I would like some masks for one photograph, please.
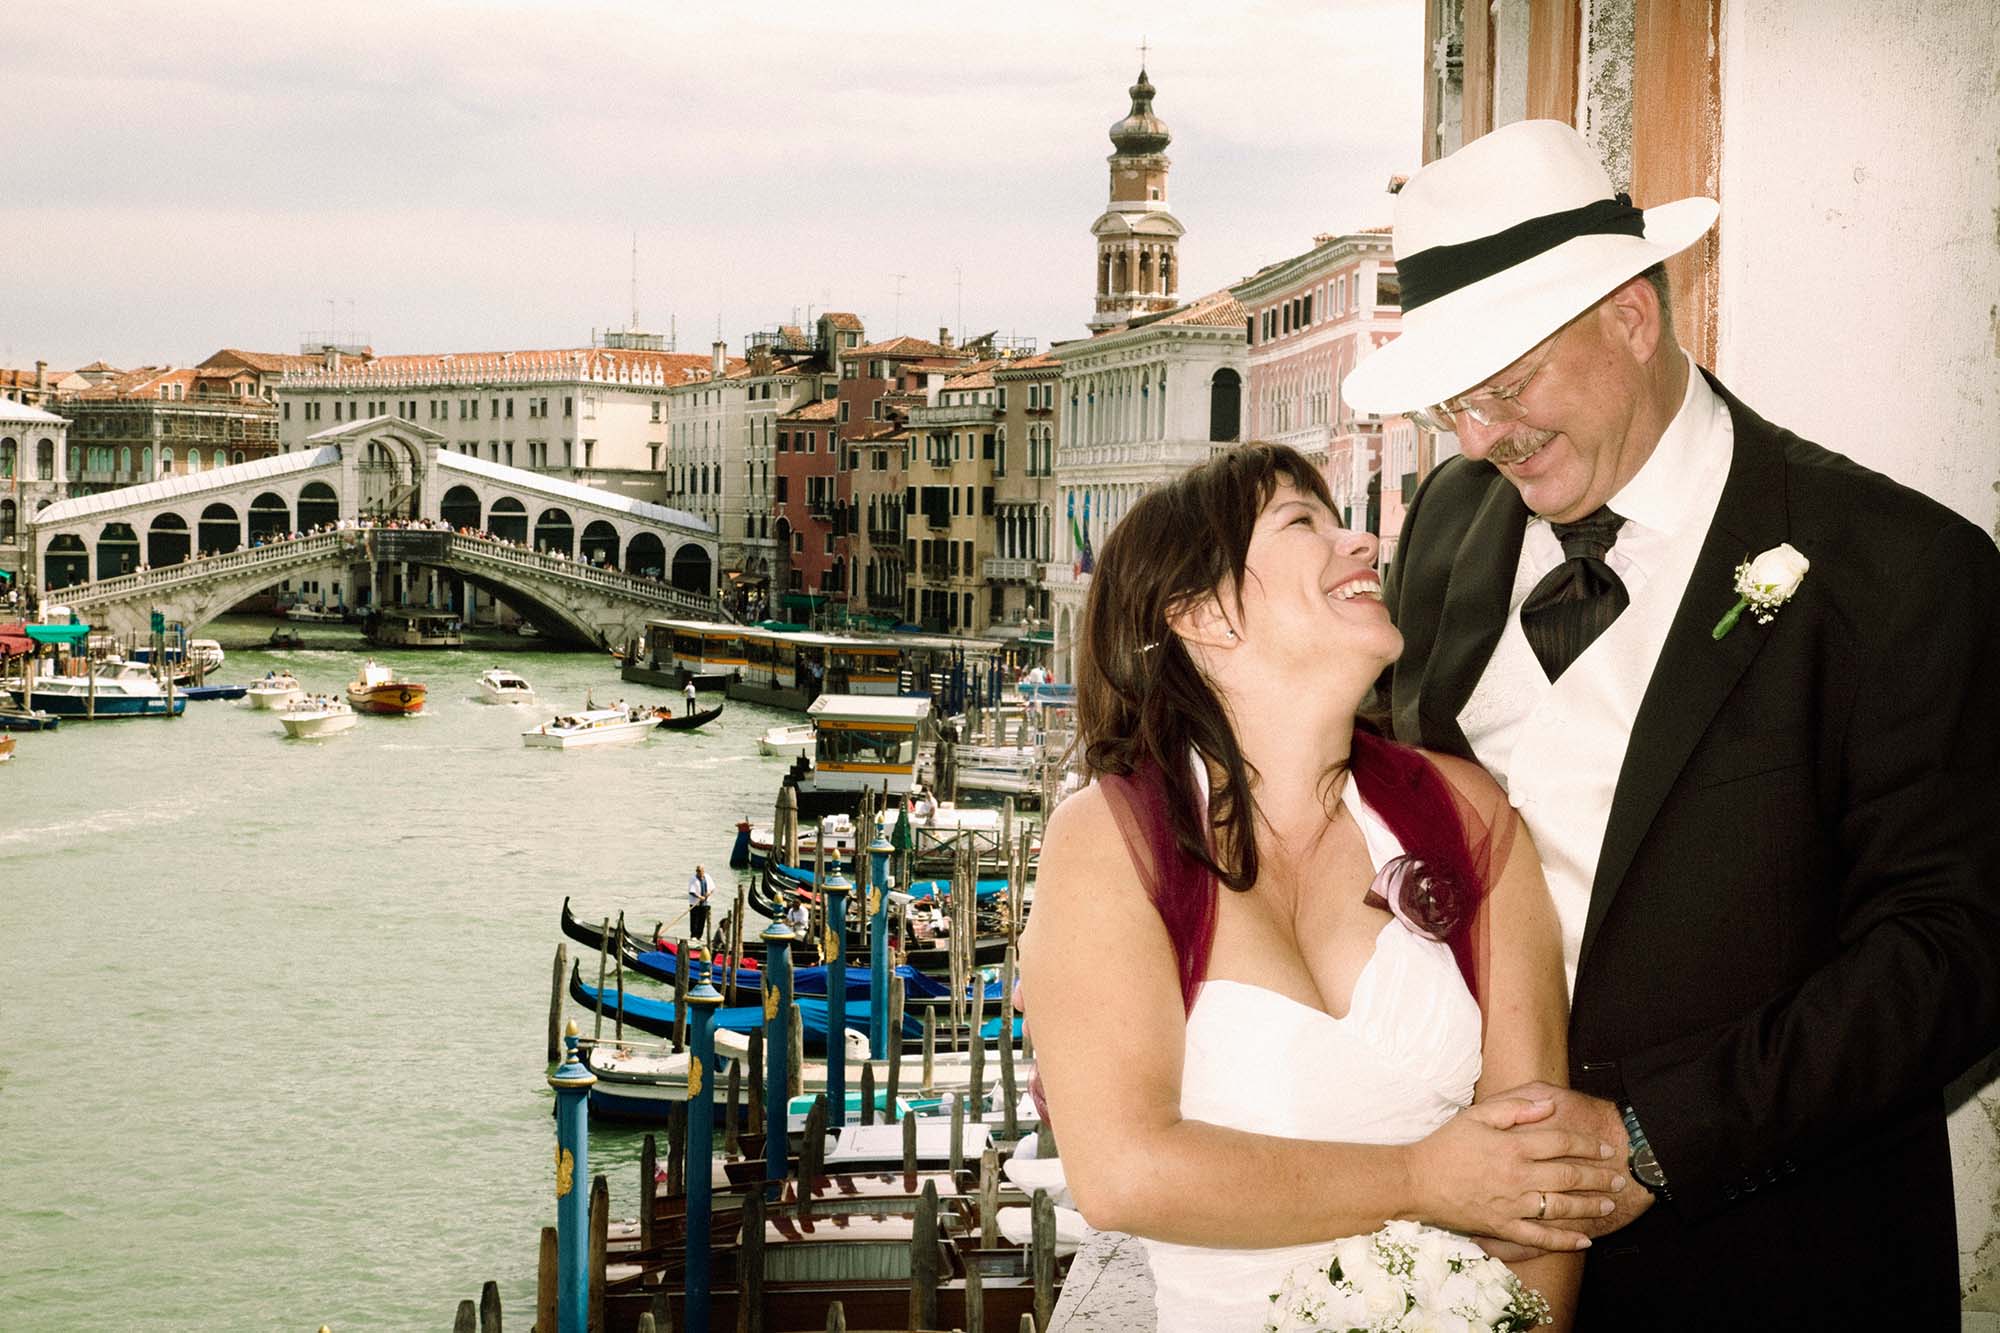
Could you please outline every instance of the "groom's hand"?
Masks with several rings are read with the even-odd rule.
[[[1621,1114],[1614,1103],[1567,1088],[1536,1082],[1514,1088],[1499,1096],[1552,1103],[1553,1111],[1536,1125],[1619,1145],[1621,1158],[1629,1140]],[[1655,1195],[1634,1181],[1622,1189],[1603,1196],[1612,1200],[1615,1209],[1606,1215],[1552,1219],[1550,1225],[1592,1237],[1604,1236],[1628,1225],[1653,1205]],[[1587,1163],[1594,1167],[1600,1163],[1592,1160]]]

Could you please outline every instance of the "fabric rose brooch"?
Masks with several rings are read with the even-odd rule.
[[[1406,928],[1424,939],[1445,943],[1458,925],[1459,899],[1455,884],[1447,876],[1434,872],[1425,861],[1406,855],[1399,855],[1388,861],[1376,875],[1364,900],[1371,907],[1387,911]]]
[[[1737,566],[1734,586],[1739,599],[1714,627],[1711,638],[1719,641],[1730,632],[1746,609],[1751,610],[1759,624],[1769,624],[1778,609],[1794,595],[1810,567],[1810,561],[1790,544],[1781,544]]]

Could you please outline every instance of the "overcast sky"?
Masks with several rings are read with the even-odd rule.
[[[1182,294],[1196,296],[1309,247],[1313,233],[1388,221],[1387,179],[1419,159],[1422,43],[1418,0],[1149,0],[1148,4],[873,2],[425,3],[413,0],[37,3],[10,7],[0,66],[7,126],[0,138],[0,235],[10,262],[0,294],[0,365],[193,363],[221,346],[292,351],[306,330],[359,329],[380,353],[582,346],[593,329],[629,321],[634,232],[641,327],[677,331],[680,350],[705,351],[718,326],[736,353],[744,334],[828,307],[862,313],[871,336],[989,328],[1048,341],[1080,335],[1089,313],[1093,221],[1106,202],[1108,126],[1126,112],[1143,36],[1159,114],[1172,131],[1170,202],[1184,225]]]

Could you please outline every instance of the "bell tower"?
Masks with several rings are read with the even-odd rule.
[[[1109,128],[1115,151],[1110,156],[1109,203],[1090,229],[1096,242],[1095,306],[1089,327],[1094,334],[1144,315],[1172,310],[1178,303],[1179,267],[1176,245],[1184,230],[1170,210],[1166,193],[1170,163],[1164,152],[1172,139],[1166,125],[1152,110],[1155,89],[1143,66],[1130,90],[1130,112]]]

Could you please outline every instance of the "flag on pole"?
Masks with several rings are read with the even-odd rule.
[[[1085,492],[1082,517],[1082,531],[1079,558],[1079,571],[1083,574],[1093,573],[1094,568],[1094,554],[1091,547],[1089,532],[1090,506],[1090,492]]]
[[[1086,545],[1084,535],[1077,521],[1075,492],[1071,491],[1067,498],[1067,516],[1072,535],[1073,557],[1072,572],[1073,576],[1080,576],[1084,569],[1083,554]]]

